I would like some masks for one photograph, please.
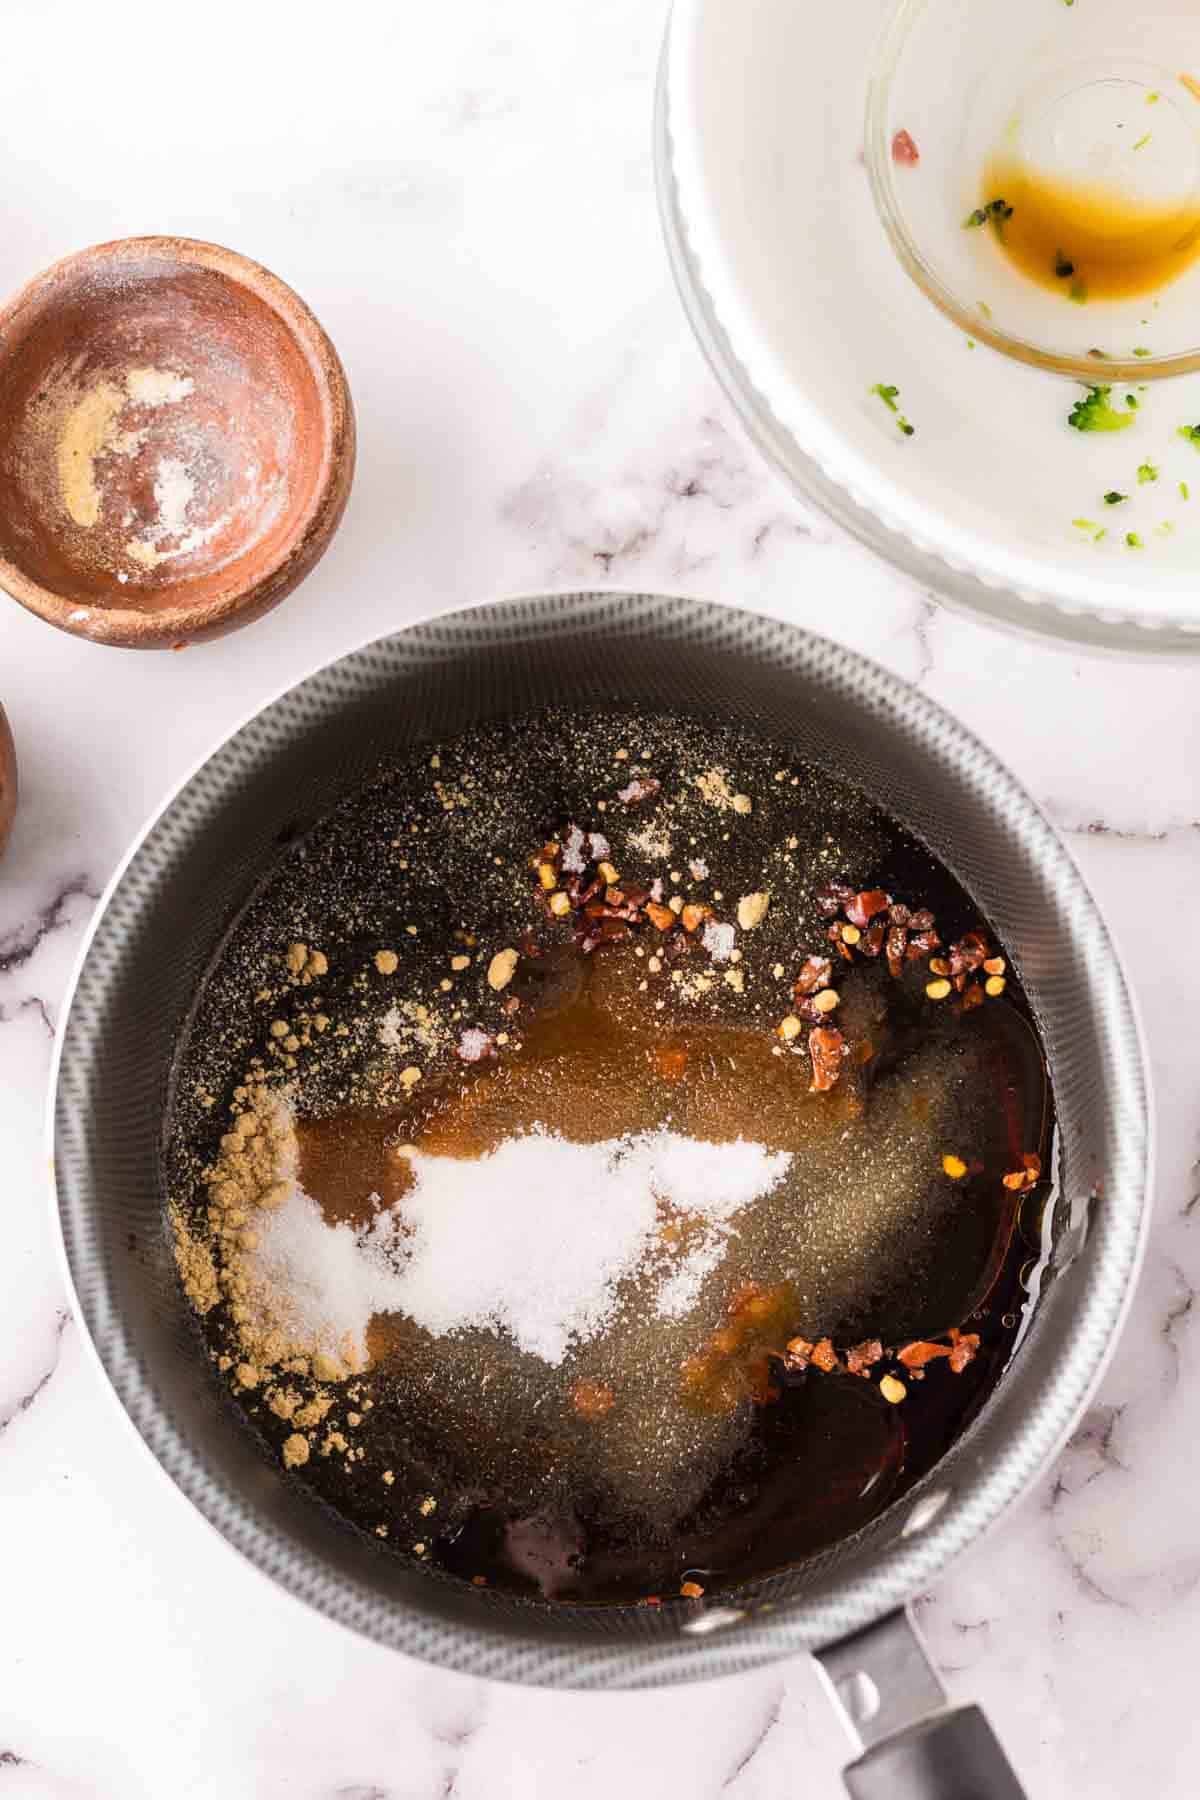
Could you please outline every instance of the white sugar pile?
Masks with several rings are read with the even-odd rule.
[[[262,1216],[253,1264],[295,1327],[316,1342],[352,1342],[362,1353],[368,1324],[376,1313],[403,1313],[437,1336],[470,1326],[503,1330],[519,1348],[553,1365],[561,1362],[571,1346],[597,1336],[613,1318],[620,1281],[645,1268],[659,1315],[678,1319],[691,1310],[706,1276],[720,1264],[738,1211],[773,1188],[788,1170],[792,1156],[744,1141],[713,1145],[665,1131],[636,1138],[581,1145],[544,1133],[510,1140],[482,1158],[462,1159],[406,1150],[415,1184],[392,1210],[381,1210],[367,1229],[326,1225],[317,1204],[296,1184],[281,1208]],[[684,1217],[682,1247],[672,1252],[659,1236],[663,1206]]]

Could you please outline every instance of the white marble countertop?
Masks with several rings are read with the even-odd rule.
[[[1123,947],[1150,1034],[1161,1136],[1155,1218],[1144,1279],[1105,1388],[1058,1466],[1023,1506],[921,1604],[921,1618],[955,1694],[985,1704],[1035,1798],[1196,1794],[1200,1716],[1189,1697],[1200,1630],[1200,1357],[1197,1054],[1200,967],[1189,941],[1200,884],[1200,668],[1089,660],[1001,636],[945,612],[788,497],[742,439],[691,341],[660,252],[649,152],[651,89],[665,6],[638,0],[457,0],[457,4],[169,8],[128,0],[117,9],[51,0],[7,10],[0,86],[6,219],[0,242],[0,290],[86,241],[166,230],[226,241],[274,267],[312,303],[340,347],[355,394],[361,434],[358,480],[343,530],[315,576],[265,623],[185,655],[140,655],[83,645],[0,603],[0,690],[21,750],[23,804],[0,884],[0,1800],[441,1800],[576,1800],[837,1795],[846,1746],[807,1662],[711,1688],[592,1698],[506,1690],[431,1670],[348,1635],[266,1584],[200,1520],[121,1428],[82,1350],[55,1264],[42,1137],[43,1095],[66,977],[92,906],[135,828],[172,782],[267,695],[329,656],[422,614],[511,590],[599,582],[672,589],[770,610],[862,647],[951,707],[997,749],[1061,825]]]

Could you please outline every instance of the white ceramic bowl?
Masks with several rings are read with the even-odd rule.
[[[1009,624],[1092,645],[1175,653],[1200,650],[1200,447],[1179,436],[1182,427],[1200,424],[1200,374],[1113,390],[1114,401],[1134,422],[1124,430],[1086,435],[1069,427],[1069,414],[1087,390],[1077,382],[1021,365],[969,339],[916,288],[894,255],[873,204],[863,154],[867,85],[891,0],[815,9],[784,0],[676,0],[664,55],[659,108],[660,193],[669,249],[689,315],[716,370],[759,444],[796,486],[886,558],[951,601]],[[900,410],[916,428],[909,438],[873,387],[896,386]]]

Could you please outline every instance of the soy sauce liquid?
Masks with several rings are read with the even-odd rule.
[[[302,1184],[331,1221],[366,1222],[372,1196],[403,1204],[398,1147],[473,1156],[536,1123],[582,1143],[664,1128],[728,1144],[739,1137],[793,1153],[793,1168],[769,1207],[750,1207],[697,1321],[677,1328],[639,1310],[636,1283],[624,1297],[620,1343],[582,1345],[554,1370],[482,1329],[435,1339],[403,1317],[376,1318],[369,1333],[371,1365],[347,1401],[367,1417],[351,1459],[315,1454],[294,1477],[383,1554],[414,1557],[451,1575],[553,1603],[625,1604],[698,1580],[708,1593],[801,1560],[874,1519],[936,1464],[984,1404],[1010,1357],[1026,1298],[1021,1276],[1042,1254],[1042,1188],[1014,1197],[1000,1179],[1032,1150],[1048,1165],[1052,1110],[1044,1056],[1019,986],[965,1015],[925,1000],[923,966],[894,983],[879,963],[846,971],[838,1020],[856,1051],[833,1093],[809,1095],[807,1058],[780,1054],[776,1030],[799,959],[824,943],[815,890],[835,875],[933,909],[944,942],[987,925],[946,869],[852,788],[796,764],[742,733],[684,720],[609,715],[508,721],[442,747],[435,794],[427,755],[396,766],[307,830],[231,932],[180,1054],[167,1180],[202,1222],[201,1183],[250,1055],[272,1054],[266,1026],[283,1006],[276,971],[293,938],[327,952],[329,976],[297,1000],[351,1026],[342,1050],[296,1070]],[[627,813],[612,797],[630,775],[612,747],[653,747],[652,771],[672,800],[673,862],[707,853],[727,900],[769,883],[772,907],[761,929],[743,934],[745,998],[719,988],[720,1008],[654,1002],[632,943],[583,961],[563,944],[519,968],[520,1030],[496,1062],[471,1070],[450,1059],[402,1103],[378,1089],[378,1022],[398,994],[436,994],[465,922],[480,945],[506,945],[530,922],[529,851],[573,820],[605,827],[617,866],[632,877],[655,874],[644,829],[662,818],[653,808]],[[920,1378],[886,1362],[859,1376],[785,1372],[777,1356],[792,1335],[849,1345],[877,1335],[891,1348],[955,1327],[980,1334],[979,1354],[960,1375],[938,1360]],[[711,765],[729,768],[755,800],[751,819],[717,818],[695,794],[695,773]],[[264,1388],[231,1394],[261,1438],[276,1480],[289,1424],[270,1412]],[[586,1382],[608,1382],[618,1402],[601,1418],[581,1416],[575,1397]],[[208,1355],[237,1360],[222,1307],[201,1322]],[[446,831],[444,788],[469,783],[470,804]],[[468,1021],[495,1002],[480,986],[455,990]],[[374,952],[396,946],[406,959],[390,982],[374,973]],[[943,1152],[979,1166],[960,1184],[941,1174]],[[885,1369],[905,1380],[906,1399],[892,1406],[877,1385]]]
[[[565,1397],[581,1370],[529,1378],[529,1418],[498,1443],[492,1403],[511,1373],[485,1340],[434,1347],[406,1320],[379,1319],[371,1331],[373,1424],[368,1456],[391,1469],[398,1510],[436,1494],[438,1510],[418,1532],[424,1558],[450,1573],[513,1592],[571,1603],[624,1602],[676,1591],[685,1578],[712,1590],[796,1562],[860,1528],[931,1469],[973,1418],[1007,1361],[1024,1297],[1019,1274],[1039,1249],[1031,1229],[1038,1207],[1005,1191],[1000,1178],[1028,1150],[1046,1151],[1047,1093],[1039,1045],[1019,1006],[1006,998],[956,1019],[948,1009],[932,1017],[918,978],[898,985],[880,968],[859,972],[867,993],[847,988],[846,1013],[873,1008],[875,1053],[859,1080],[816,1098],[766,1034],[681,1023],[665,1034],[639,1014],[638,966],[627,953],[585,961],[567,952],[531,974],[533,1015],[519,1052],[497,1069],[457,1077],[406,1114],[337,1115],[301,1128],[301,1181],[332,1219],[360,1220],[363,1193],[401,1199],[388,1185],[395,1146],[410,1142],[455,1156],[479,1156],[534,1120],[579,1142],[670,1124],[728,1141],[743,1134],[814,1158],[824,1140],[871,1128],[871,1100],[936,1039],[929,1076],[965,1061],[973,1094],[964,1121],[975,1172],[962,1185],[935,1180],[948,1198],[916,1268],[886,1256],[874,1284],[830,1296],[816,1326],[793,1281],[761,1282],[749,1312],[733,1298],[719,1327],[678,1381],[678,1405],[727,1420],[730,1449],[682,1517],[655,1506],[623,1505],[599,1458],[581,1452],[581,1435],[659,1430],[661,1413],[578,1423]],[[946,1331],[952,1323],[979,1334],[979,1354],[962,1374],[937,1361],[919,1374],[882,1362],[867,1377],[788,1371],[778,1354],[792,1335],[827,1330],[841,1347],[879,1333],[893,1345]],[[924,1135],[932,1100],[919,1077],[905,1098],[913,1133]],[[900,1406],[882,1397],[878,1377],[889,1366],[909,1389]],[[585,1377],[620,1384],[621,1375],[602,1359],[581,1364]],[[815,1204],[801,1176],[796,1203]],[[736,1062],[736,1082],[711,1074]],[[770,1255],[749,1265],[769,1276]]]

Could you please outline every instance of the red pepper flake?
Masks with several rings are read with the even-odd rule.
[[[844,910],[850,922],[861,929],[865,929],[876,915],[886,910],[889,904],[889,896],[881,890],[870,890],[857,893],[846,903]]]
[[[816,1343],[813,1347],[810,1358],[812,1365],[823,1372],[831,1372],[838,1368],[839,1362],[832,1340],[826,1337]]]
[[[949,1353],[949,1366],[955,1374],[962,1373],[974,1358],[980,1346],[980,1338],[978,1334],[965,1334],[955,1327],[948,1332],[952,1342],[952,1348]]]
[[[883,919],[876,918],[864,934],[859,947],[864,954],[873,958],[878,956],[883,948],[889,930]]]
[[[900,1349],[897,1354],[897,1359],[906,1369],[915,1370],[924,1368],[926,1364],[936,1359],[951,1357],[951,1347],[930,1341],[914,1341]]]
[[[806,1368],[812,1359],[815,1344],[798,1336],[789,1340],[785,1347],[784,1363],[788,1368],[799,1370]]]
[[[480,1573],[471,1578],[472,1584],[477,1587],[484,1587],[488,1585],[488,1578]]]
[[[647,1607],[657,1608],[661,1607],[663,1603],[661,1597],[657,1595],[649,1595],[641,1598],[636,1604]]]
[[[907,130],[901,129],[894,134],[892,142],[892,159],[896,164],[904,166],[916,166],[919,162],[919,152],[915,142]]]
[[[684,1599],[695,1600],[703,1597],[705,1590],[701,1584],[694,1581],[686,1581],[681,1584],[680,1594]]]
[[[1042,1167],[1040,1157],[1035,1153],[1025,1153],[1022,1157],[1022,1169],[1006,1173],[1002,1178],[1003,1186],[1010,1191],[1022,1191],[1034,1187],[1039,1179]]]
[[[626,807],[637,806],[657,795],[661,790],[661,782],[653,777],[636,777],[624,788],[619,791],[617,797]]]
[[[839,1077],[846,1048],[844,1037],[840,1030],[832,1027],[817,1027],[810,1032],[808,1043],[812,1066],[812,1078],[809,1091],[822,1092],[832,1089]]]
[[[810,955],[806,959],[793,985],[794,995],[799,998],[813,994],[819,989],[828,986],[832,976],[832,962],[830,958]]]
[[[842,959],[848,962],[853,961],[852,950],[842,937],[843,928],[835,923],[827,927],[827,937],[835,946]]]
[[[904,955],[907,943],[907,932],[904,926],[899,924],[892,924],[888,930],[886,944],[886,954],[889,971],[893,978],[899,979],[903,973]]]
[[[847,904],[853,897],[854,891],[850,886],[840,883],[832,883],[816,893],[816,906],[819,913],[826,918],[834,918]]]
[[[990,956],[989,946],[980,934],[972,932],[966,934],[949,948],[949,971],[956,980],[976,971]]]
[[[870,1367],[882,1359],[884,1353],[881,1341],[877,1339],[865,1341],[849,1349],[846,1354],[846,1366],[848,1373],[866,1378]]]

